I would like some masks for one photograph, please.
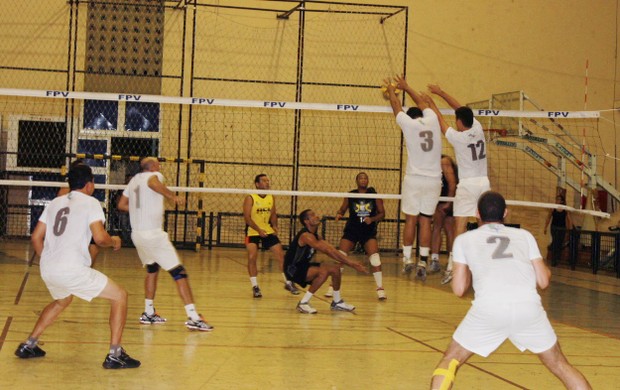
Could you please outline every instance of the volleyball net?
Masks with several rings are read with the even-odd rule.
[[[302,210],[312,208],[325,217],[324,234],[336,240],[341,236],[343,222],[332,221],[336,211],[355,184],[355,175],[364,170],[385,204],[386,219],[380,226],[380,243],[384,248],[398,249],[403,220],[399,209],[400,187],[407,156],[401,133],[387,104],[374,105],[221,99],[206,97],[185,98],[151,95],[92,93],[40,90],[0,89],[0,112],[2,123],[0,234],[4,237],[28,236],[45,204],[53,199],[71,161],[80,158],[92,167],[97,185],[96,196],[106,208],[112,232],[124,230],[122,216],[115,211],[115,203],[124,184],[138,171],[140,157],[157,156],[167,184],[186,197],[184,209],[167,211],[166,227],[174,240],[187,245],[240,245],[243,241],[245,224],[241,215],[243,196],[254,192],[254,176],[263,173],[269,175],[277,202],[281,239],[285,243],[298,228],[295,217]],[[607,214],[579,209],[570,193],[578,193],[581,170],[600,171],[602,162],[595,159],[599,146],[597,112],[526,111],[479,108],[472,105],[488,136],[488,158],[492,188],[501,192],[517,210],[511,221],[527,227],[541,223],[541,208],[552,208],[557,185],[567,191],[568,206],[578,213],[603,217]],[[588,135],[586,155],[593,157],[580,166],[578,158],[585,148],[576,142],[584,133]],[[453,157],[451,146],[444,140],[443,153]],[[449,121],[453,121],[452,110],[443,110]]]

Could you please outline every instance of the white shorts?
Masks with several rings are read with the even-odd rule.
[[[165,270],[169,271],[177,267],[181,262],[174,247],[173,247],[166,232],[160,229],[140,231],[132,231],[131,236],[133,243],[137,249],[140,260],[144,266],[156,263]]]
[[[486,357],[499,347],[507,338],[522,352],[527,349],[536,354],[543,352],[551,348],[557,341],[557,337],[547,317],[545,310],[539,302],[523,302],[519,303],[487,303],[478,305],[474,303],[453,335],[453,339],[466,349],[481,356]]]
[[[41,276],[52,297],[56,300],[65,298],[71,295],[90,302],[94,298],[99,296],[106,286],[108,282],[107,276],[98,271],[86,266],[75,266],[77,267],[55,268],[53,270],[41,269]]]
[[[469,178],[459,181],[456,190],[453,208],[453,215],[456,217],[475,217],[477,210],[477,203],[479,198],[482,194],[490,189],[490,183],[487,177],[476,177],[474,178]]]
[[[431,177],[415,175],[406,175],[403,181],[401,196],[401,208],[402,212],[408,215],[418,216],[421,213],[430,216],[434,214],[441,192],[441,177]]]

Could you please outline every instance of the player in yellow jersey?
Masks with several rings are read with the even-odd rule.
[[[284,252],[277,234],[277,218],[275,201],[272,195],[266,195],[250,194],[244,199],[243,210],[246,227],[246,232],[245,245],[247,249],[248,257],[248,271],[253,291],[253,297],[258,298],[262,297],[262,293],[258,284],[257,279],[258,270],[257,268],[258,246],[261,242],[263,248],[271,250],[279,264],[279,268],[282,273],[285,283],[285,289],[294,295],[298,295],[299,291],[291,281],[286,278],[283,271],[284,257]],[[270,180],[266,174],[260,174],[255,177],[255,185],[258,190],[266,190],[270,189]]]

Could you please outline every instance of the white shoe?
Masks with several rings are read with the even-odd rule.
[[[346,303],[342,300],[338,301],[340,302],[336,302],[332,301],[331,306],[331,310],[342,311],[346,311],[351,312],[355,310],[355,306],[350,305]]]
[[[380,288],[377,288],[376,292],[379,300],[386,300],[387,298],[386,294],[383,287],[378,287]]]
[[[324,295],[326,297],[332,297],[333,295],[334,289],[333,291],[333,286],[330,285]]]
[[[416,278],[421,280],[421,281],[425,282],[427,277],[427,273],[426,266],[427,268],[427,263],[423,261],[419,261],[417,265],[416,270]]]
[[[305,303],[299,302],[296,307],[299,312],[305,314],[316,314],[317,312],[317,310],[312,307],[308,302]]]
[[[409,274],[412,272],[414,265],[413,261],[409,258],[403,257],[402,262],[403,262],[403,266],[402,273],[405,274]]]
[[[451,281],[453,277],[452,272],[452,270],[446,270],[443,277],[441,281],[441,284],[445,285]]]
[[[436,273],[440,271],[441,270],[440,265],[438,260],[432,260],[430,266],[428,270],[428,273]]]

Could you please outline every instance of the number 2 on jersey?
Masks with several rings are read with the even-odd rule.
[[[499,242],[497,246],[492,255],[492,259],[500,259],[513,258],[513,253],[507,253],[506,250],[510,242],[510,238],[503,236],[491,236],[487,238],[486,242],[490,244]]]

